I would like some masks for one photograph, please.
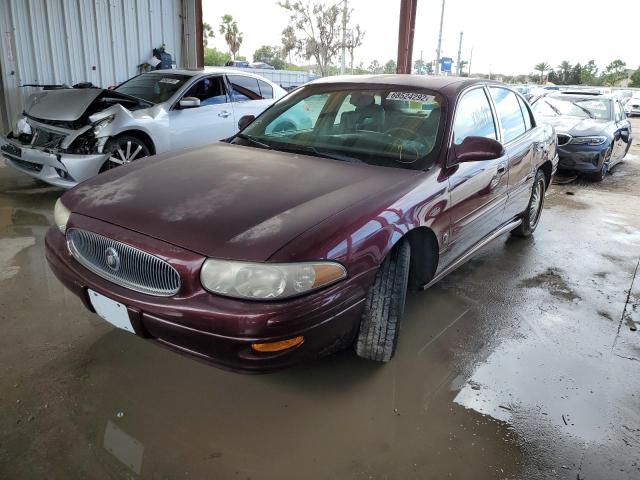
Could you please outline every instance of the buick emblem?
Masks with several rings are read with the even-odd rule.
[[[121,261],[118,252],[114,248],[108,247],[105,252],[106,258],[106,263],[109,268],[114,271],[119,271]]]

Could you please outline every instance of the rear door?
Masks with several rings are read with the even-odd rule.
[[[222,75],[216,75],[200,79],[188,89],[181,99],[187,97],[194,97],[200,100],[200,107],[181,108],[178,100],[169,113],[169,120],[171,132],[171,149],[185,148],[215,142],[233,135],[236,130],[232,107]]]
[[[612,163],[614,164],[619,162],[626,154],[630,145],[623,138],[623,132],[627,132],[627,138],[630,138],[630,123],[625,114],[622,106],[618,100],[613,99],[615,127],[616,129],[614,139],[615,145],[612,154]]]
[[[452,226],[449,259],[454,260],[501,225],[503,219],[508,187],[508,178],[507,171],[508,159],[506,155],[498,159],[460,163],[449,168],[450,212]],[[482,85],[464,92],[457,103],[453,126],[452,145],[459,145],[469,136],[480,136],[500,140],[498,125],[493,112],[486,88]]]
[[[252,115],[257,116],[269,106],[273,103],[273,87],[268,83],[251,76],[236,74],[231,75],[227,75],[227,79],[232,100],[233,100],[233,112],[236,126],[241,117],[245,115]]]
[[[527,207],[531,194],[531,189],[534,172],[534,156],[542,153],[536,149],[537,140],[535,135],[542,136],[534,127],[533,118],[528,106],[515,92],[505,88],[493,86],[489,88],[494,103],[502,134],[502,141],[508,157],[508,199],[505,209],[504,220],[506,221],[522,213]]]

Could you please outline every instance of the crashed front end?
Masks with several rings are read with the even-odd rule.
[[[69,188],[99,173],[101,167],[109,155],[103,151],[108,137],[99,134],[113,119],[113,115],[104,117],[97,114],[89,118],[90,122],[45,120],[26,115],[18,121],[14,130],[5,137],[0,137],[0,150],[9,165],[35,178],[59,187]]]

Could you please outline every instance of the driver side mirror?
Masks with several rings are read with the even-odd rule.
[[[620,131],[620,138],[621,138],[623,142],[628,143],[630,138],[629,132],[629,128],[625,128]]]
[[[183,97],[179,102],[179,106],[182,108],[190,108],[199,107],[201,103],[199,98],[194,97]]]
[[[501,157],[505,153],[503,145],[499,142],[491,138],[472,136],[465,138],[461,145],[454,145],[455,161],[458,163],[488,160],[493,160]]]
[[[238,124],[239,130],[243,130],[245,128],[255,119],[255,115],[244,115],[239,119]]]

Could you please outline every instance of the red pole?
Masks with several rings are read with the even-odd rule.
[[[202,68],[204,64],[204,52],[202,24],[203,23],[202,12],[202,0],[195,0],[195,25],[196,47],[196,68]]]
[[[401,3],[400,8],[397,65],[396,73],[403,73],[410,74],[412,70],[412,61],[413,41],[414,37],[417,0],[400,0]]]

